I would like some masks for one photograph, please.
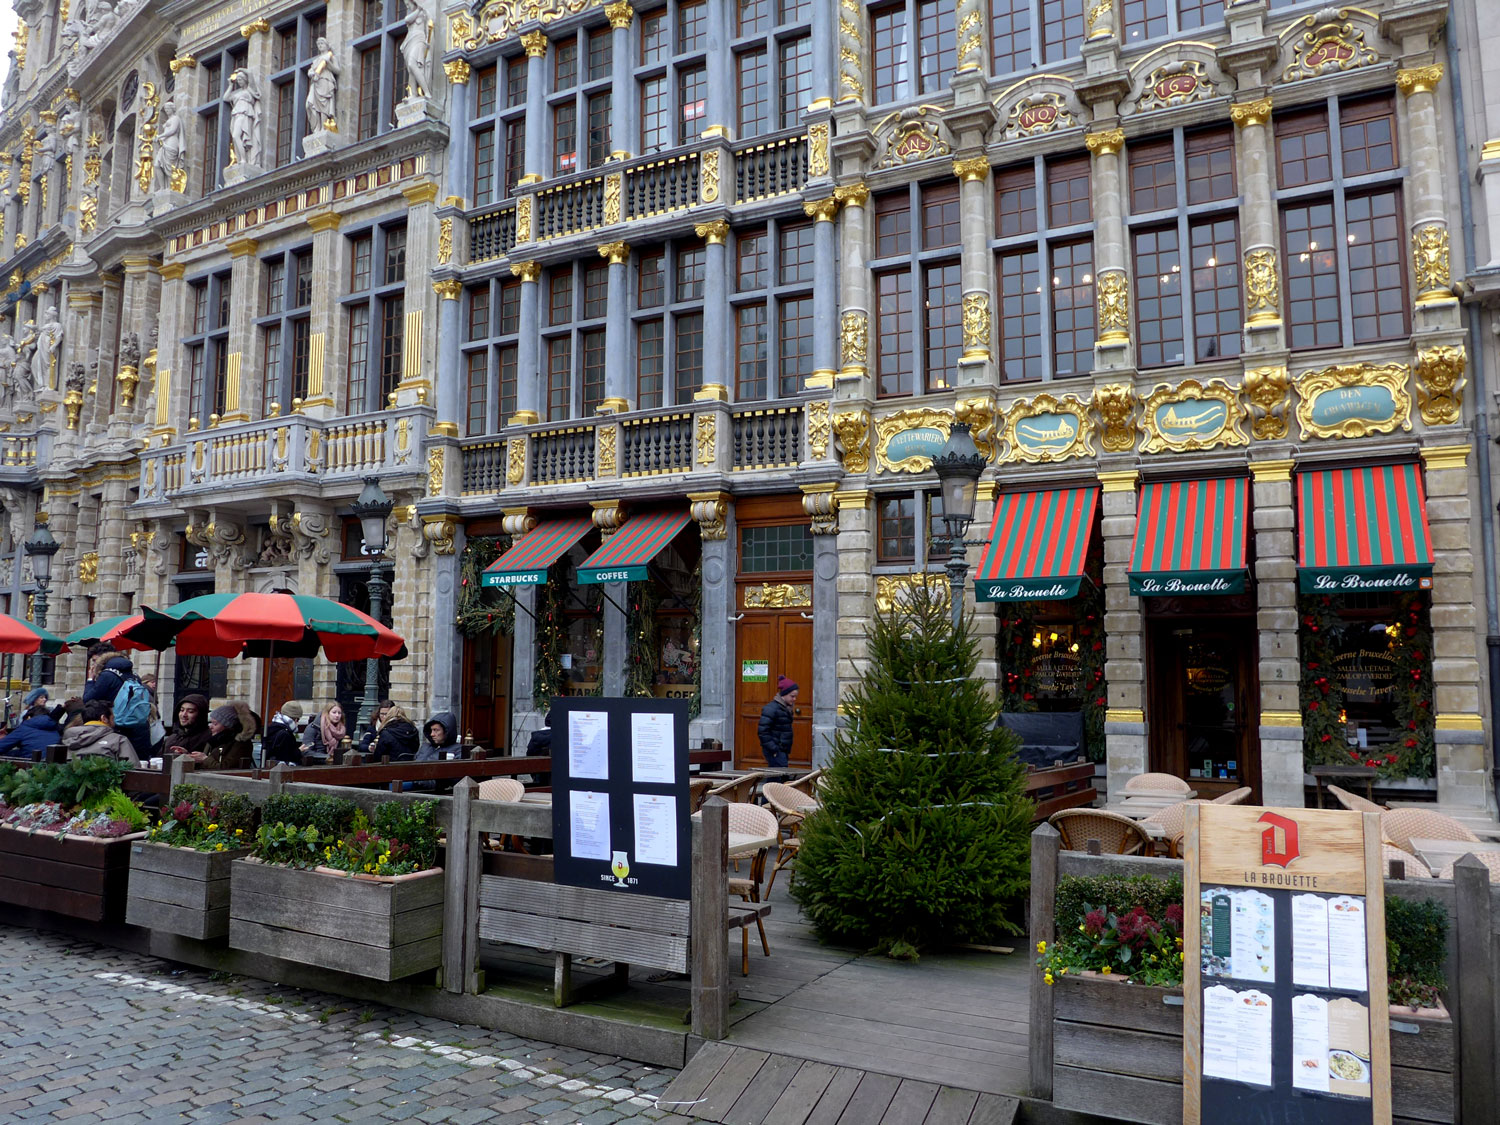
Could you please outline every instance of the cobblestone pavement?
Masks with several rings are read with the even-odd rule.
[[[458,1125],[614,1125],[625,1122],[688,1122],[655,1107],[656,1097],[676,1072],[310,991],[284,988],[258,980],[177,968],[169,963],[51,934],[0,926],[0,1122],[69,1122],[73,1125],[154,1125],[171,1122],[307,1125],[314,1122],[412,1121]]]

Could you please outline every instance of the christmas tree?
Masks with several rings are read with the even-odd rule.
[[[820,788],[823,808],[804,823],[792,894],[823,940],[867,946],[896,958],[913,959],[923,948],[963,942],[989,942],[1002,933],[1017,934],[1029,881],[1029,837],[1034,806],[1025,795],[1025,768],[1017,761],[1015,736],[996,727],[1000,707],[974,675],[979,653],[966,621],[955,631],[942,596],[918,584],[903,603],[878,616],[869,633],[869,663],[859,686],[844,702],[849,724],[837,733],[832,758]]]

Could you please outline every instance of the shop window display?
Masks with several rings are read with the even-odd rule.
[[[685,535],[661,551],[650,565],[651,579],[631,584],[629,610],[629,662],[625,695],[661,698],[685,698],[691,701],[690,714],[697,715],[700,702],[700,668],[699,664],[701,592],[701,548],[696,536]]]

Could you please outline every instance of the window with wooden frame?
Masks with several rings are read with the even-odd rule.
[[[367,139],[395,128],[395,106],[406,96],[408,79],[401,47],[406,31],[404,23],[407,13],[405,0],[360,0],[356,12],[361,34],[353,41],[358,97],[357,139]]]
[[[699,242],[675,242],[644,250],[635,257],[636,295],[633,329],[635,338],[637,403],[642,409],[690,403],[703,381],[704,330],[703,301],[707,249]]]
[[[923,186],[911,185],[875,198],[875,257],[871,264],[875,279],[875,362],[879,395],[889,397],[936,391],[952,385],[962,347],[962,290],[959,263],[960,224],[958,184],[950,183]]]
[[[468,287],[464,297],[462,359],[465,381],[465,426],[468,437],[494,432],[516,411],[521,280],[493,278]]]
[[[204,154],[201,193],[207,195],[222,186],[224,169],[229,166],[231,154],[229,135],[230,110],[223,100],[228,90],[230,79],[234,72],[246,64],[249,49],[242,43],[199,58],[203,75],[204,101],[195,108],[199,126],[199,151]],[[114,131],[112,122],[106,135],[112,136]]]
[[[1403,207],[1400,187],[1406,171],[1400,164],[1393,96],[1330,99],[1320,107],[1279,115],[1274,122],[1288,343],[1293,350],[1337,347],[1403,338],[1409,331]]]
[[[261,261],[262,282],[260,315],[256,322],[261,345],[262,417],[269,417],[273,402],[289,409],[294,400],[308,397],[311,338],[311,311],[313,288],[313,250],[310,246],[276,254]]]
[[[230,311],[232,300],[231,274],[227,269],[189,282],[188,291],[190,332],[182,338],[188,366],[189,414],[206,422],[210,415],[225,413]]]
[[[1124,0],[1124,32],[1122,39],[1125,45],[1132,46],[1150,40],[1220,23],[1224,20],[1224,0]]]
[[[1241,354],[1241,302],[1238,199],[1233,135],[1228,127],[1186,133],[1179,129],[1166,136],[1130,144],[1127,154],[1127,204],[1133,271],[1138,365],[1142,368],[1211,361]]]
[[[548,97],[548,116],[553,175],[564,175],[586,168],[598,167],[607,160],[610,152],[611,80],[613,65],[613,43],[611,28],[606,24],[580,29],[574,34],[555,40],[550,53],[551,92]]]
[[[947,89],[956,65],[956,6],[948,0],[899,0],[870,6],[869,14],[872,43],[872,104],[880,104]]]
[[[524,54],[498,60],[495,64],[476,70],[473,84],[475,103],[469,126],[473,159],[472,188],[474,206],[481,206],[509,198],[525,170],[525,123],[527,92],[527,59]]]
[[[748,138],[781,130],[800,128],[802,112],[811,100],[812,62],[811,16],[813,0],[740,0],[732,40],[739,135]]]
[[[995,172],[995,252],[998,307],[998,366],[1002,380],[1050,379],[1085,374],[1092,370],[1095,321],[1091,204],[1088,157],[1071,157],[1046,160],[1041,158]]]
[[[672,0],[666,5],[641,13],[637,19],[638,61],[634,71],[640,104],[641,152],[651,153],[696,140],[707,126],[707,0]]]
[[[351,413],[381,410],[401,379],[403,366],[407,229],[404,221],[378,225],[347,237],[347,291],[343,300],[347,330],[348,356],[345,409]]]
[[[308,85],[307,64],[316,55],[316,40],[326,34],[327,23],[325,10],[320,7],[291,17],[275,27],[273,46],[274,69],[270,77],[275,112],[273,153],[275,167],[282,167],[302,157],[302,139],[322,123],[307,121],[305,105]]]
[[[582,261],[553,267],[546,275],[543,296],[546,303],[542,347],[547,389],[547,421],[591,416],[604,398],[606,343],[605,323],[609,266],[603,262]]]
[[[735,401],[754,401],[800,394],[813,370],[813,228],[811,222],[780,222],[736,232],[734,244],[734,293],[731,312],[735,336]]]
[[[936,490],[918,490],[904,493],[884,493],[876,495],[876,560],[878,564],[915,564],[918,569],[948,558],[946,525],[942,521],[942,494]]]

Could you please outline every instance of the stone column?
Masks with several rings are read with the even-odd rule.
[[[1094,261],[1097,310],[1096,343],[1096,371],[1114,371],[1130,368],[1134,363],[1130,335],[1130,312],[1129,253],[1124,238],[1122,152],[1124,144],[1124,131],[1117,126],[1085,134],[1087,149],[1093,154],[1091,177],[1095,224]]]
[[[839,506],[834,482],[802,485],[804,511],[810,516],[814,547],[813,612],[813,650],[815,654],[837,653],[839,645]],[[814,659],[810,694],[813,708],[812,763],[814,769],[823,767],[831,756],[839,696],[837,661]]]
[[[1458,328],[1458,298],[1453,294],[1446,198],[1444,192],[1442,165],[1445,153],[1437,125],[1436,90],[1445,70],[1439,61],[1398,71],[1397,86],[1405,98],[1409,171],[1404,194],[1411,232],[1417,328]]]
[[[703,310],[704,318],[703,389],[723,388],[727,391],[731,381],[727,373],[729,352],[725,346],[730,334],[728,319],[728,266],[726,245],[729,229],[727,221],[721,219],[695,225],[695,233],[706,242]]]
[[[728,46],[731,35],[731,8],[729,4],[710,3],[707,7],[707,63],[708,69],[707,126],[701,135],[731,139],[737,119],[735,110],[737,85],[732,72],[732,56]]]
[[[511,273],[522,280],[519,314],[516,414],[506,421],[512,424],[532,424],[540,420],[544,404],[544,385],[540,364],[540,263],[533,261],[511,263]]]
[[[438,420],[431,427],[432,434],[446,438],[457,438],[459,434],[459,419],[466,419],[465,397],[466,383],[463,377],[459,351],[462,327],[461,323],[460,300],[463,290],[462,282],[454,277],[433,282],[433,292],[438,299],[437,320],[436,411]],[[459,457],[458,451],[454,450],[452,456]]]
[[[339,300],[341,285],[315,285],[310,320],[308,396],[299,407],[312,418],[327,418],[335,416],[345,392],[345,383],[333,374],[347,369],[347,333],[340,331],[342,316]],[[305,221],[313,233],[313,276],[323,278],[341,277],[344,255],[342,241],[338,233],[342,216],[331,209],[310,214]],[[284,411],[298,409],[299,403],[282,404]]]
[[[520,37],[528,58],[527,81],[528,100],[525,116],[525,133],[524,174],[519,182],[526,184],[541,180],[546,163],[546,144],[549,125],[545,94],[547,83],[545,60],[548,48],[548,40],[544,31],[535,30]],[[617,64],[624,61],[616,55]],[[524,241],[518,234],[517,242]]]
[[[602,245],[597,250],[608,262],[606,340],[605,398],[599,408],[600,412],[620,413],[630,409],[630,381],[631,329],[629,317],[629,261],[630,247],[623,240]],[[713,275],[711,262],[708,274]]]
[[[114,384],[114,408],[110,417],[111,425],[120,427],[119,437],[127,435],[130,423],[139,416],[150,388],[142,384],[144,374],[140,368],[140,358],[145,356],[149,348],[149,325],[157,320],[156,313],[158,285],[150,258],[144,255],[127,255],[122,260],[124,278],[121,296],[121,344],[125,343],[133,333],[137,357],[132,364],[119,356],[108,377]],[[110,400],[101,387],[101,402]],[[101,381],[107,374],[101,369]]]
[[[1133,468],[1098,472],[1102,489],[1106,654],[1105,669],[1109,704],[1105,715],[1106,763],[1109,795],[1118,796],[1129,777],[1148,771],[1148,725],[1144,709],[1145,693],[1143,648],[1144,620],[1139,598],[1130,595],[1128,573],[1136,534],[1139,472]]]
[[[876,527],[868,490],[838,490],[834,493],[839,529],[837,546],[838,568],[835,586],[837,593],[837,632],[836,665],[838,688],[835,725],[842,712],[842,701],[853,689],[865,669],[868,658],[867,628],[874,613],[874,581],[872,569],[874,563]]]
[[[472,185],[472,145],[466,142],[470,114],[470,84],[471,68],[465,59],[456,59],[444,64],[444,70],[449,82],[449,106],[448,111],[449,135],[456,140],[448,146],[446,184],[450,204],[455,196],[461,200],[468,198]],[[436,63],[437,52],[435,43],[430,58]],[[435,27],[434,36],[439,33]]]
[[[92,591],[98,599],[93,610],[99,618],[120,615],[138,608],[141,602],[131,597],[138,589],[138,583],[129,579],[126,573],[126,556],[135,557],[135,551],[128,538],[126,513],[130,500],[128,493],[131,482],[112,477],[103,484],[103,507],[96,540],[98,555],[97,569],[98,581]]]
[[[158,336],[158,353],[154,384],[148,389],[150,410],[145,419],[152,425],[152,435],[158,444],[166,444],[185,424],[190,411],[187,401],[186,369],[182,361],[180,340],[188,289],[183,280],[186,268],[182,262],[168,262],[158,269],[162,281],[158,304],[159,327]],[[65,365],[59,363],[59,380]],[[174,376],[173,371],[181,372],[181,376]]]
[[[1285,347],[1280,280],[1278,221],[1273,195],[1273,155],[1271,127],[1272,100],[1268,95],[1236,104],[1231,107],[1231,118],[1238,128],[1240,185],[1242,198],[1240,218],[1244,258],[1245,318],[1244,338],[1247,352],[1277,351]]]
[[[251,238],[242,238],[226,244],[231,256],[231,302],[224,414],[219,420],[225,422],[247,421],[250,417],[250,404],[260,401],[260,373],[257,369],[253,379],[242,381],[242,357],[250,354],[254,371],[255,346],[253,318],[255,314],[258,289],[258,242]]]
[[[727,492],[715,492],[689,493],[687,498],[699,530],[702,549],[702,593],[700,609],[700,716],[690,726],[690,745],[699,745],[703,738],[717,739],[729,746],[734,730],[735,677],[735,632],[729,620],[734,616],[735,569],[733,501]]]
[[[622,610],[629,605],[630,591],[627,582],[603,583],[604,598],[601,609],[603,617],[603,695],[608,696],[623,696],[626,688],[630,641],[627,616]],[[602,547],[625,521],[626,513],[620,500],[591,501],[594,526],[600,530]]]
[[[512,640],[512,745],[523,751],[529,732],[541,726],[541,717],[536,714],[534,700],[537,629],[534,617],[537,607],[537,586],[526,585],[509,588],[514,601]],[[502,531],[514,537],[519,537],[534,528],[537,520],[526,507],[503,509]]]
[[[954,172],[960,181],[961,247],[961,271],[964,349],[960,358],[956,378],[960,387],[993,385],[990,279],[993,271],[989,247],[992,207],[989,185],[990,164],[987,157],[980,155],[953,161]]]
[[[1482,595],[1473,568],[1472,528],[1467,445],[1430,446],[1420,451],[1425,470],[1427,518],[1432,539],[1433,573],[1431,597],[1432,657],[1439,804],[1495,812],[1481,698],[1481,676],[1477,636],[1481,623],[1478,607]]]
[[[1299,654],[1292,459],[1251,460],[1257,604],[1259,700],[1259,734],[1261,749],[1261,804],[1300,808],[1304,803],[1304,766]]]
[[[612,51],[615,62],[611,88],[611,160],[624,160],[630,157],[638,140],[638,106],[632,68],[624,61],[632,58],[630,28],[635,12],[628,0],[616,0],[606,5],[605,10],[612,29]]]
[[[433,381],[429,376],[436,364],[437,344],[434,334],[423,329],[429,314],[430,291],[426,281],[436,263],[438,223],[433,214],[438,194],[438,185],[432,179],[405,187],[402,192],[408,204],[405,313],[402,378],[396,389],[396,402],[402,406],[430,403],[433,397]],[[452,377],[458,377],[456,367]]]
[[[838,20],[840,13],[836,4],[814,4],[812,11],[812,59],[810,89],[812,104],[817,107],[825,103],[831,108],[835,94],[835,84],[838,50]]]
[[[837,268],[838,233],[835,222],[839,209],[839,201],[834,195],[823,199],[804,203],[804,212],[814,218],[815,287],[813,296],[814,312],[813,371],[806,381],[806,389],[830,389],[834,386],[838,355],[838,303]]]
[[[839,325],[840,365],[836,380],[837,397],[841,400],[867,398],[870,394],[868,356],[870,281],[868,265],[869,245],[868,203],[869,191],[863,183],[838,186],[833,196],[843,204],[840,228],[840,320]]]

